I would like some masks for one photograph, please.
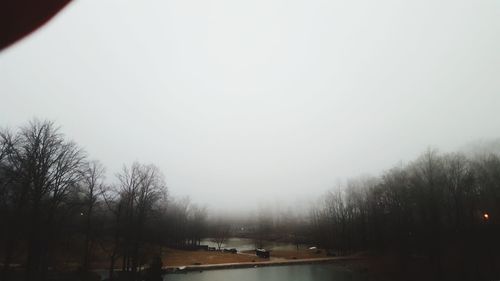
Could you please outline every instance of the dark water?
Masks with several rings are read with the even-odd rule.
[[[361,273],[353,272],[342,266],[330,264],[313,264],[311,265],[270,266],[266,267],[215,270],[211,270],[200,272],[193,272],[177,274],[169,274],[165,275],[163,280],[182,281],[222,281],[226,280],[247,281],[363,281]]]

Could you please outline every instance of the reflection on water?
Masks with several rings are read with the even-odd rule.
[[[212,270],[200,272],[192,272],[181,274],[168,274],[164,276],[163,280],[182,281],[221,281],[226,280],[249,281],[333,281],[360,281],[364,280],[360,274],[349,270],[342,266],[330,264],[312,264],[310,265],[272,266],[266,267],[234,269],[216,270]]]

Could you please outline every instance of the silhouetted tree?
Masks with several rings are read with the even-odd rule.
[[[331,191],[323,196],[323,205],[315,207],[311,212],[311,235],[322,246],[344,254],[363,249],[397,254],[401,273],[405,272],[407,261],[414,255],[425,256],[435,279],[452,278],[448,275],[458,270],[454,277],[471,280],[498,277],[498,254],[500,250],[500,243],[495,239],[500,233],[500,156],[493,153],[470,158],[460,153],[440,154],[434,150],[427,150],[416,160],[406,165],[400,165],[384,173],[379,177],[368,181],[358,180],[350,181],[346,187]],[[449,266],[454,266],[454,270],[450,270]]]
[[[218,250],[221,250],[221,246],[226,242],[229,237],[230,233],[230,225],[227,224],[222,222],[220,222],[213,228],[212,235],[212,242],[216,243]]]
[[[150,217],[153,207],[166,192],[166,187],[163,176],[157,167],[153,165],[145,165],[134,162],[130,168],[124,167],[122,172],[117,176],[120,183],[118,193],[120,194],[120,198],[124,203],[125,227],[126,231],[124,232],[125,238],[123,260],[123,271],[130,271],[135,279],[137,270],[140,264],[139,254],[143,241],[143,234],[145,223]]]
[[[52,240],[61,225],[58,216],[59,209],[64,205],[68,195],[75,190],[81,178],[81,170],[86,154],[73,142],[66,140],[51,121],[32,120],[28,125],[20,128],[14,135],[3,133],[3,143],[8,149],[8,165],[10,195],[12,206],[11,211],[16,220],[22,220],[23,215],[27,216],[26,232],[28,245],[26,272],[26,280],[41,280],[45,279],[49,258],[49,252]],[[10,221],[9,226],[15,234],[19,229],[16,222]]]
[[[92,161],[85,164],[82,170],[82,180],[80,186],[80,190],[84,197],[83,200],[83,210],[81,213],[85,218],[85,224],[84,231],[85,239],[84,244],[83,271],[88,271],[90,259],[94,245],[94,231],[92,221],[93,223],[94,210],[102,193],[105,189],[103,179],[104,181],[105,170],[102,164],[97,161]]]

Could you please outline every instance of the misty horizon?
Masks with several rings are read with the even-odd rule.
[[[500,138],[489,140],[477,140],[460,146],[453,150],[442,150],[436,147],[428,146],[412,159],[402,159],[387,167],[381,167],[377,173],[361,173],[348,177],[338,178],[332,183],[312,192],[308,191],[302,196],[293,196],[296,194],[284,194],[278,190],[276,195],[265,198],[244,198],[232,203],[226,198],[221,202],[212,202],[201,199],[196,201],[197,197],[189,194],[182,194],[168,183],[168,176],[166,182],[168,204],[187,204],[195,208],[201,208],[208,212],[208,220],[213,223],[219,220],[243,223],[253,223],[255,219],[263,215],[272,219],[278,219],[282,217],[294,217],[300,220],[307,219],[310,211],[324,204],[325,197],[332,192],[344,191],[348,190],[351,183],[364,185],[364,181],[368,186],[373,185],[373,181],[378,182],[388,173],[395,169],[410,167],[414,163],[420,161],[420,157],[431,151],[441,156],[460,154],[471,159],[480,159],[494,155],[500,156]],[[132,163],[123,163],[122,167],[116,172],[110,173],[105,165],[101,176],[104,184],[109,188],[113,189],[120,185],[120,175],[132,164],[141,164],[157,166],[153,163],[141,163],[136,160]],[[19,129],[26,128],[28,124],[35,124],[41,122],[48,122],[54,124],[61,136],[65,136],[64,129],[51,121],[39,118],[35,118],[17,128],[10,126],[0,126],[5,132],[16,133]],[[68,138],[68,141],[82,148],[82,153],[92,161],[96,161],[103,164],[99,159],[95,157],[76,140]],[[157,167],[162,175],[166,175],[161,167]],[[306,185],[303,189],[308,190]]]

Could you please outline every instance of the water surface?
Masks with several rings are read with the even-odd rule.
[[[328,264],[310,264],[306,265],[270,266],[266,267],[248,268],[233,269],[211,270],[200,272],[192,272],[176,274],[165,274],[163,280],[182,281],[222,281],[226,280],[247,281],[360,281],[365,280],[360,273],[352,271],[340,265]]]

